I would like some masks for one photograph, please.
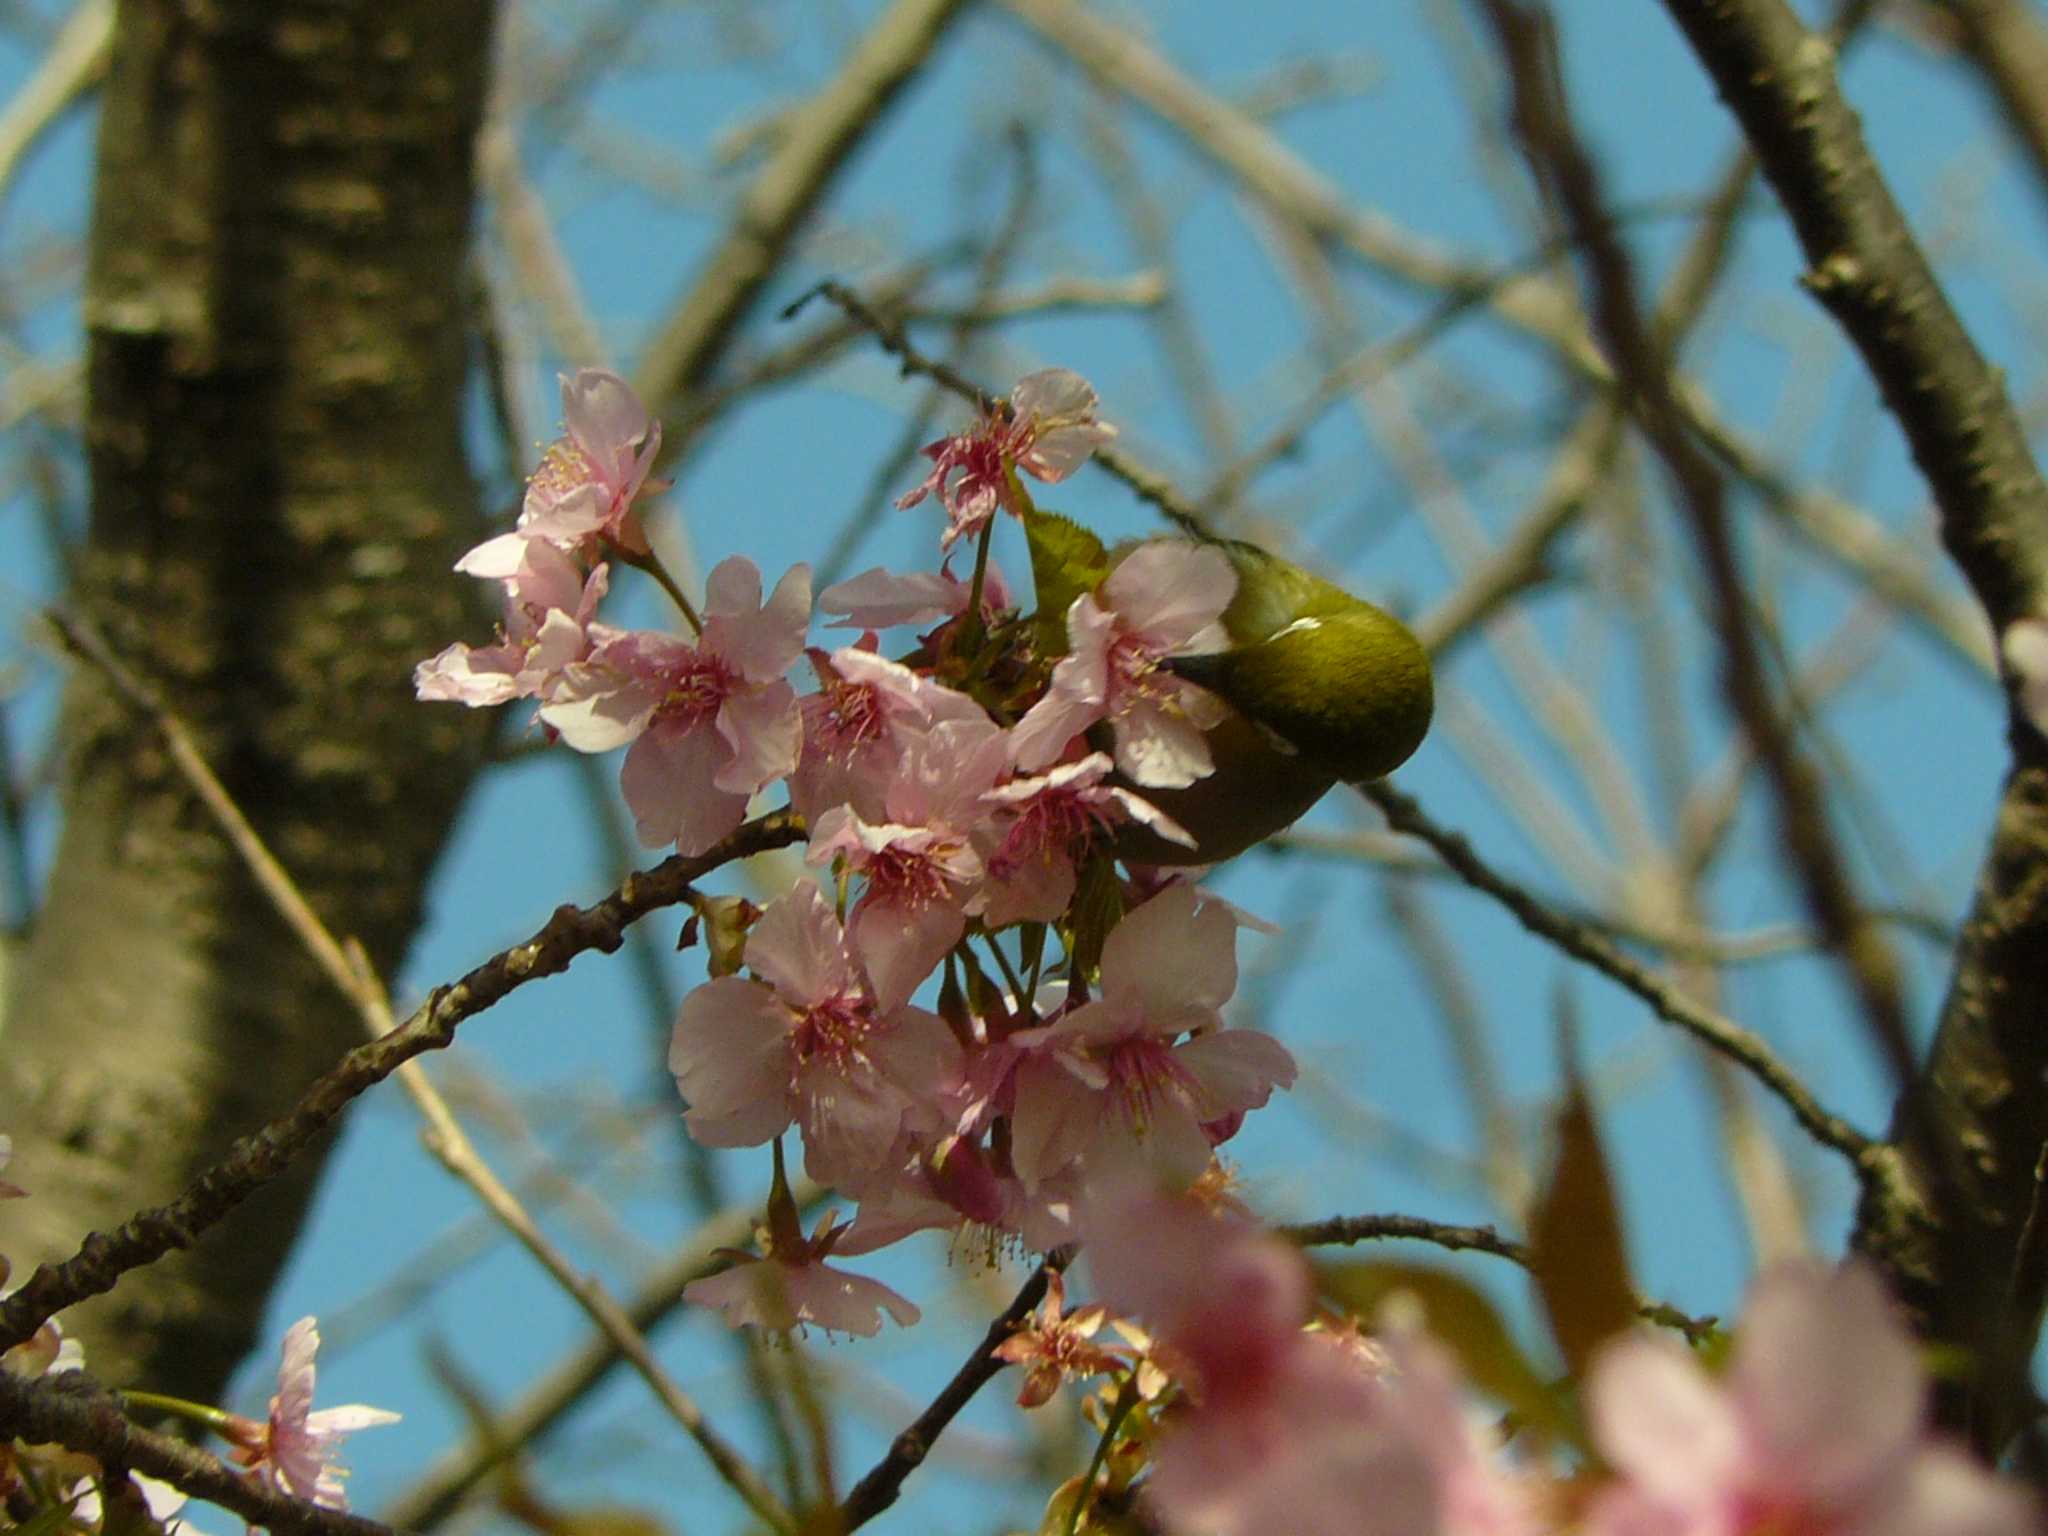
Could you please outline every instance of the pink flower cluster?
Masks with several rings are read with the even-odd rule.
[[[550,737],[587,753],[626,747],[620,782],[643,843],[702,854],[738,827],[753,796],[780,782],[805,825],[817,874],[764,907],[738,947],[744,973],[716,976],[683,1002],[669,1056],[695,1137],[713,1147],[763,1146],[795,1128],[809,1173],[858,1203],[854,1220],[807,1239],[785,1226],[774,1259],[791,1273],[928,1228],[975,1224],[1036,1249],[1071,1239],[1073,1199],[1091,1184],[1144,1172],[1184,1187],[1295,1068],[1285,1048],[1264,1033],[1225,1027],[1222,1010],[1236,986],[1236,914],[1196,890],[1116,866],[1113,843],[1126,823],[1192,847],[1145,791],[1185,787],[1212,770],[1204,733],[1224,707],[1165,663],[1219,647],[1236,576],[1219,553],[1182,540],[1149,543],[1062,586],[1052,609],[1026,622],[986,548],[996,507],[1031,516],[1021,476],[1054,483],[1114,436],[1085,380],[1059,369],[1031,375],[964,433],[927,449],[935,468],[905,504],[935,495],[949,514],[942,546],[979,532],[974,574],[866,572],[821,594],[823,609],[860,633],[853,644],[805,650],[812,603],[807,567],[794,567],[765,598],[758,569],[737,556],[712,570],[697,609],[666,579],[637,519],[661,431],[617,376],[589,370],[561,382],[566,430],[530,483],[517,528],[470,551],[457,569],[503,584],[506,619],[494,645],[451,647],[416,670],[420,697],[481,705],[531,698]],[[678,598],[691,634],[615,629],[596,615],[611,582],[608,559],[649,570]],[[828,1302],[799,1319],[864,1332],[875,1310]],[[899,660],[883,654],[879,632],[914,626],[922,632]],[[817,686],[800,698],[787,675],[803,657]],[[756,1319],[777,1313],[756,1288],[739,1310]],[[911,1001],[935,974],[942,982],[934,1006]]]
[[[1151,1328],[1145,1358],[1171,1375],[1180,1390],[1158,1410],[1145,1498],[1159,1528],[1176,1536],[1319,1536],[1539,1536],[1564,1531],[1603,1536],[2033,1536],[2042,1526],[2031,1500],[1928,1431],[1926,1370],[1872,1272],[1792,1264],[1765,1275],[1750,1297],[1726,1374],[1714,1378],[1682,1343],[1647,1331],[1609,1342],[1581,1388],[1596,1464],[1567,1473],[1550,1451],[1519,1456],[1476,1416],[1453,1355],[1394,1304],[1364,1348],[1356,1334],[1305,1325],[1311,1293],[1300,1252],[1233,1216],[1217,1216],[1190,1200],[1148,1193],[1109,1200],[1085,1212],[1086,1253],[1101,1301],[1079,1314],[1091,1335],[1105,1316],[1138,1318]],[[1127,1368],[1124,1351],[1079,1348],[1069,1343],[1070,1377]],[[1048,1370],[1045,1350],[1012,1343],[1002,1357]]]

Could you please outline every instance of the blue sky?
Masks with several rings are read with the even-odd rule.
[[[1456,1220],[1503,1219],[1457,1160],[1414,1155],[1415,1144],[1470,1158],[1475,1129],[1444,1032],[1375,877],[1340,861],[1253,853],[1216,877],[1227,896],[1290,928],[1280,943],[1247,936],[1240,953],[1257,1018],[1297,1052],[1309,1081],[1253,1120],[1232,1149],[1256,1201],[1277,1219],[1394,1209]],[[421,1149],[409,1107],[390,1092],[360,1106],[275,1305],[270,1337],[309,1310],[336,1323],[321,1398],[399,1407],[408,1423],[357,1442],[353,1499],[373,1512],[445,1445],[454,1416],[419,1364],[423,1339],[443,1340],[495,1397],[508,1399],[582,1335],[570,1305],[503,1243],[389,1324],[351,1337],[348,1307],[473,1210]],[[1420,890],[1458,950],[1508,1091],[1536,1123],[1555,1082],[1558,998],[1575,1008],[1617,1159],[1642,1288],[1696,1313],[1731,1309],[1751,1262],[1693,1055],[1612,984],[1570,966],[1477,897],[1431,881]],[[632,363],[650,321],[686,284],[744,170],[688,211],[593,170],[599,151],[668,147],[694,168],[733,122],[813,89],[874,5],[787,3],[746,11],[777,43],[760,62],[720,58],[722,7],[663,12],[595,96],[594,132],[569,153],[524,146],[611,355],[541,359],[519,379],[536,434],[552,430],[555,366]],[[1495,174],[1527,196],[1516,165],[1489,168],[1435,15],[1456,7],[1298,3],[1264,7],[1151,1],[1125,9],[1186,72],[1229,95],[1302,58],[1358,65],[1368,86],[1275,118],[1270,127],[1355,203],[1474,261],[1523,260],[1529,236],[1501,216]],[[777,290],[985,227],[1008,196],[1007,123],[1034,120],[1044,193],[1016,278],[1124,275],[1139,266],[1124,221],[1084,152],[1088,91],[1014,21],[993,6],[968,17],[833,194],[821,257]],[[551,1152],[584,1167],[612,1213],[553,1212],[550,1231],[619,1290],[693,1223],[677,1201],[680,1126],[659,1069],[661,1034],[624,958],[589,957],[470,1023],[437,1073],[454,1088],[485,1078]],[[1894,626],[1826,715],[1826,740],[1862,785],[1835,803],[1867,889],[1953,919],[1963,907],[2003,764],[1999,703],[1991,686]],[[1734,275],[1688,360],[1731,418],[1805,481],[1832,486],[1937,559],[1925,493],[1868,386],[1796,282],[1799,261],[1766,194],[1745,219]],[[2048,230],[1978,98],[1909,40],[1881,31],[1854,54],[1848,78],[1883,166],[1936,249],[1963,314],[2023,400],[2038,386],[2025,276]],[[774,576],[828,543],[919,395],[877,352],[858,351],[819,377],[743,408],[689,464],[667,504],[701,565],[743,552]],[[403,1003],[615,882],[575,764],[563,753],[496,770],[477,789],[435,885],[430,923],[396,986]],[[1667,210],[1630,227],[1647,274],[1662,272],[1691,228],[1667,206],[1696,196],[1733,146],[1733,128],[1657,6],[1559,4],[1575,104],[1617,204]],[[1303,352],[1320,332],[1243,197],[1149,118],[1117,108],[1130,148],[1170,218],[1177,275],[1222,389],[1254,442],[1300,396]],[[1302,551],[1368,595],[1424,611],[1460,577],[1383,445],[1337,409],[1256,490]],[[1531,346],[1470,322],[1441,345],[1457,372],[1403,376],[1464,508],[1496,538],[1525,509],[1549,463],[1558,383]],[[840,1464],[855,1476],[978,1337],[993,1288],[966,1278],[929,1239],[862,1265],[929,1307],[916,1331],[817,1351],[853,1387]],[[1199,486],[1214,463],[1174,396],[1143,318],[1099,311],[1007,325],[979,365],[992,385],[1051,362],[1087,373],[1133,451]],[[1654,768],[1649,722],[1666,701],[1646,694],[1613,578],[1618,515],[1566,549],[1566,579],[1525,601],[1528,646],[1580,687],[1638,783]],[[583,1407],[543,1455],[546,1484],[566,1501],[641,1502],[693,1530],[736,1523],[695,1453],[624,1376]],[[1723,1000],[1866,1129],[1883,1125],[1888,1099],[1828,966],[1796,955],[1732,971]],[[1612,806],[1576,778],[1499,655],[1471,645],[1438,678],[1446,704],[1491,720],[1528,789],[1557,797],[1608,863]],[[1467,747],[1440,730],[1397,781],[1517,876],[1577,901]],[[1639,525],[1685,679],[1676,702],[1696,771],[1727,745],[1682,532],[1650,484]],[[1857,592],[1743,508],[1753,576],[1791,651],[1803,654],[1854,612]],[[1719,928],[1740,932],[1798,918],[1797,900],[1772,870],[1768,807],[1750,794],[1707,893]],[[79,220],[90,123],[81,116],[47,144],[11,197],[0,240],[11,257]],[[745,1444],[758,1438],[714,1319],[679,1314],[657,1335],[663,1356]],[[1007,1485],[995,1506],[943,1457],[917,1479],[897,1529],[947,1515],[976,1530],[1032,1521],[1049,1480]],[[14,746],[25,757],[54,691],[17,622],[50,583],[47,563],[25,561],[0,581],[10,661],[34,674]],[[1155,531],[1144,511],[1106,477],[1084,473],[1047,501],[1113,536]],[[1822,1245],[1839,1243],[1851,1193],[1839,1167],[1793,1142],[1790,1157]],[[935,522],[918,511],[880,520],[855,563],[917,567],[935,556]],[[1339,287],[1371,335],[1387,335],[1426,306],[1393,284],[1340,268]],[[1902,936],[1923,1023],[1940,1001],[1940,949]],[[76,308],[53,301],[25,327],[31,344],[60,353],[75,344]],[[968,1415],[971,1428],[1025,1444],[1001,1382]],[[1331,797],[1311,823],[1331,832],[1371,825],[1356,798]],[[734,1194],[765,1188],[765,1156],[720,1156]],[[36,548],[27,499],[9,490],[11,546]],[[1471,1265],[1518,1314],[1526,1301],[1516,1276]],[[624,1108],[645,1128],[635,1140],[589,1131]],[[532,1150],[486,1135],[501,1168],[516,1172]],[[678,990],[702,974],[685,954],[662,961]],[[765,305],[750,337],[771,345],[780,333]],[[506,1121],[459,1093],[477,1128]],[[1022,577],[1021,545],[998,543],[998,558]],[[265,1361],[238,1407],[261,1406]],[[652,921],[665,952],[677,920]]]

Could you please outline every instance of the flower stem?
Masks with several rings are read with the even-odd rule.
[[[618,557],[621,561],[650,575],[679,608],[694,637],[702,637],[703,626],[698,613],[656,555],[650,551],[642,556],[618,549]]]
[[[240,1443],[241,1437],[234,1433],[235,1426],[249,1422],[244,1418],[213,1406],[145,1391],[123,1391],[119,1395],[124,1405],[133,1408],[149,1409],[168,1414],[202,1426],[226,1438]]]
[[[1079,1528],[1080,1517],[1094,1490],[1095,1482],[1122,1423],[1139,1400],[1134,1368],[1131,1377],[1126,1379],[1110,1412],[1088,1468],[1067,1518],[1064,1536],[1074,1536]]]

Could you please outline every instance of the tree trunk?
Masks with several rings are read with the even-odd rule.
[[[122,0],[102,109],[87,290],[91,527],[70,599],[193,727],[214,769],[334,931],[359,936],[381,970],[395,966],[420,917],[423,885],[484,748],[485,719],[412,702],[409,668],[474,623],[474,593],[448,567],[480,522],[461,437],[467,355],[461,291],[492,7],[482,0]],[[63,710],[65,821],[54,875],[10,998],[0,1068],[0,1127],[16,1138],[10,1176],[34,1197],[11,1205],[1,1246],[19,1272],[175,1192],[230,1141],[284,1108],[358,1036],[359,1025],[272,915],[159,746],[96,676],[77,674]],[[297,1228],[316,1170],[303,1166],[193,1246],[67,1317],[103,1380],[214,1399],[257,1329],[263,1300]]]

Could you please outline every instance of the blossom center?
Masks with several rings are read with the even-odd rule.
[[[735,679],[730,668],[719,658],[698,650],[676,664],[668,673],[659,713],[677,721],[698,725],[711,719],[735,689]]]
[[[528,482],[533,493],[548,505],[557,502],[584,486],[597,483],[599,477],[595,466],[573,439],[563,438],[550,445]]]
[[[821,1062],[840,1074],[867,1063],[866,1042],[877,1026],[868,1000],[857,994],[839,993],[809,1006],[799,1014],[788,1038],[798,1068]]]
[[[817,721],[821,743],[829,753],[849,754],[881,738],[884,733],[886,717],[878,689],[872,684],[840,681],[823,691],[823,705]]]
[[[1108,818],[1082,795],[1071,790],[1050,789],[1027,802],[1008,828],[1001,846],[990,859],[991,871],[1003,878],[1033,860],[1049,863],[1081,846]]]
[[[953,900],[966,875],[959,866],[966,852],[957,838],[911,841],[895,841],[873,851],[861,867],[869,881],[871,894],[895,902],[918,907],[944,904]]]
[[[1188,1097],[1191,1084],[1175,1057],[1171,1045],[1156,1036],[1135,1033],[1109,1045],[1098,1058],[1108,1077],[1107,1090],[1122,1102],[1126,1116],[1135,1131],[1142,1133],[1151,1121],[1153,1104],[1164,1097]]]

